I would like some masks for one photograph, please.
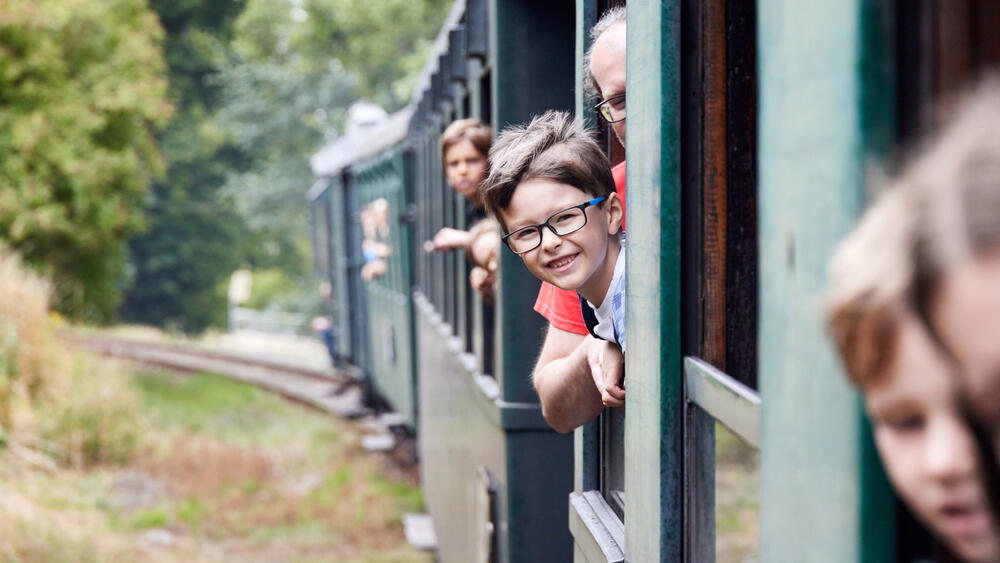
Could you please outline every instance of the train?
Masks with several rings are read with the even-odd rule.
[[[873,162],[887,162],[919,137],[928,112],[1000,58],[989,27],[1000,15],[992,3],[974,0],[908,2],[871,0],[639,1],[627,5],[627,152],[597,120],[583,87],[588,31],[615,0],[458,0],[449,14],[407,108],[358,128],[316,154],[312,164],[318,179],[308,194],[317,275],[333,287],[330,315],[338,335],[337,353],[358,368],[373,400],[392,408],[418,438],[422,483],[442,562],[637,562],[715,561],[715,427],[720,423],[760,452],[759,559],[763,561],[918,561],[936,547],[888,486],[858,394],[848,385],[822,326],[820,302],[832,249],[855,222],[869,199],[865,180]],[[470,266],[461,254],[424,253],[421,243],[443,226],[465,228],[464,201],[445,184],[437,138],[452,120],[476,116],[499,130],[551,109],[570,111],[598,133],[613,163],[627,156],[629,238],[626,319],[630,340],[626,361],[627,415],[611,410],[570,434],[555,433],[545,422],[529,377],[543,337],[544,320],[531,309],[539,286],[512,253],[501,253],[495,303],[487,304],[466,282]],[[383,244],[384,275],[364,275],[366,240]]]

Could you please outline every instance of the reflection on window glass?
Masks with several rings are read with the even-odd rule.
[[[759,561],[759,452],[732,433],[723,425],[716,423],[715,508],[716,532],[716,560],[720,563],[746,563]]]
[[[379,198],[364,206],[360,214],[363,235],[362,252],[365,262],[361,270],[361,278],[366,281],[371,281],[385,274],[388,268],[387,258],[392,254],[391,237],[389,219],[389,202],[384,198]]]

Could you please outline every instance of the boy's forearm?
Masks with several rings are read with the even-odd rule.
[[[556,342],[551,342],[551,328],[538,364],[533,375],[535,388],[540,398],[545,419],[558,432],[568,432],[598,416],[603,409],[601,396],[593,381],[587,359],[587,346],[585,338],[577,336],[577,344],[568,355],[559,355],[558,345],[565,345],[571,342],[565,335],[572,333],[564,333]]]

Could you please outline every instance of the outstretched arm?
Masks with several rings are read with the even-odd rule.
[[[546,335],[533,375],[534,386],[540,398],[545,419],[556,431],[566,433],[598,416],[604,407],[602,396],[594,382],[588,357],[593,342],[600,342],[590,337],[586,337],[550,326]]]

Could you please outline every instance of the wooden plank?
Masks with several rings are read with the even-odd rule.
[[[741,0],[726,0],[726,164],[727,170],[726,237],[725,314],[726,330],[725,371],[736,379],[756,389],[757,295],[758,253],[757,222],[757,135],[756,4]]]
[[[891,6],[862,0],[766,0],[758,3],[759,119],[760,317],[759,352],[760,394],[767,408],[762,411],[761,434],[761,561],[894,561],[893,499],[885,484],[868,479],[877,465],[864,453],[859,398],[849,386],[821,325],[819,300],[826,283],[827,264],[836,244],[855,221],[865,204],[864,178],[870,160],[882,153],[895,134],[895,64]]]
[[[626,282],[628,295],[629,351],[626,360],[628,391],[628,422],[625,429],[626,469],[625,543],[627,560],[640,562],[682,561],[682,430],[684,414],[680,348],[680,110],[680,24],[681,8],[679,0],[632,3],[628,12],[628,115],[642,118],[629,118],[628,182],[632,188],[627,201],[630,232],[644,234],[630,238],[627,249],[630,272]]]
[[[727,187],[726,113],[726,13],[725,0],[707,0],[701,3],[700,47],[703,54],[701,58],[702,103],[701,142],[702,245],[701,276],[702,329],[698,353],[701,358],[722,370],[726,369],[726,249]]]

